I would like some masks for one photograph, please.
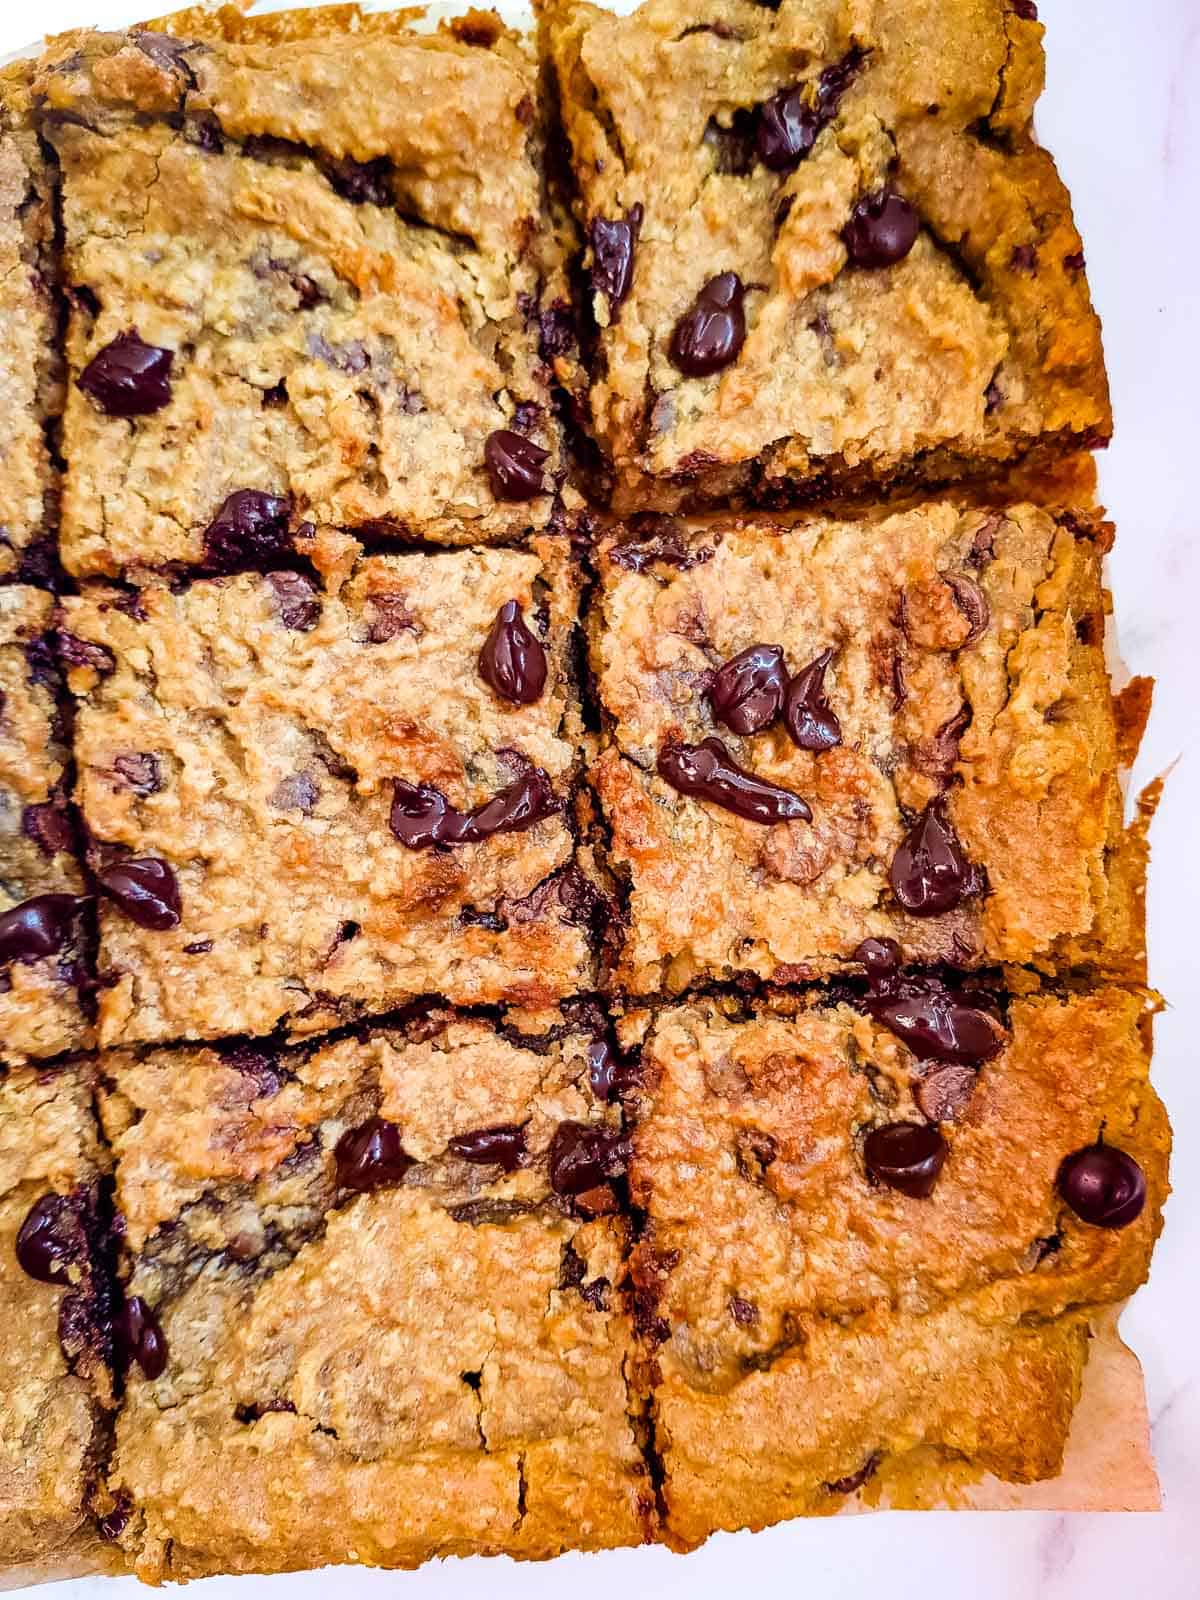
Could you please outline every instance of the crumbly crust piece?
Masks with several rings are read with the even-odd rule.
[[[49,894],[80,896],[83,886],[78,863],[73,853],[73,828],[64,787],[68,754],[56,704],[58,677],[53,641],[54,596],[24,585],[0,586],[0,917],[27,900]],[[80,918],[62,917],[60,949],[50,955],[20,957],[0,966],[0,1061],[19,1061],[86,1047],[91,1042],[91,1029],[81,1009],[77,984],[81,973]]]
[[[0,70],[0,322],[5,330],[0,346],[0,404],[6,422],[0,440],[0,581],[36,576],[44,568],[51,532],[48,520],[53,509],[52,474],[43,425],[60,409],[61,397],[55,342],[52,181],[31,122],[29,94],[35,63],[23,61]]]
[[[361,28],[184,41],[153,33],[64,35],[43,64],[36,87],[44,125],[63,166],[66,277],[73,293],[67,356],[73,380],[115,339],[133,329],[145,343],[173,352],[169,401],[148,415],[110,415],[72,380],[67,394],[62,550],[65,565],[77,575],[130,573],[208,559],[204,533],[229,495],[246,488],[291,498],[292,516],[348,526],[376,524],[380,536],[461,544],[517,537],[550,519],[558,458],[538,312],[563,294],[561,256],[542,217],[536,74],[531,54],[503,30],[490,48],[438,34]],[[528,498],[497,498],[484,453],[490,434],[517,430],[544,452]]]
[[[1112,703],[1102,653],[1104,606],[1099,566],[1105,531],[1025,504],[1000,512],[929,502],[893,515],[853,522],[754,515],[637,522],[601,542],[601,592],[592,619],[591,658],[612,737],[594,773],[612,831],[613,861],[630,876],[630,926],[617,980],[637,994],[745,972],[788,980],[837,970],[866,937],[895,937],[909,960],[971,965],[1005,962],[1053,964],[1061,941],[1117,969],[1129,958],[1125,876],[1110,884],[1108,862],[1122,835]],[[791,675],[830,650],[823,691],[840,724],[841,743],[818,754],[796,747],[782,723],[743,738],[715,722],[710,693],[714,669],[759,642],[781,646]],[[747,770],[804,796],[814,819],[767,826],[674,790],[655,770],[659,751],[670,740],[693,745],[715,734]],[[939,915],[912,915],[898,903],[888,881],[891,864],[914,819],[938,797],[970,863],[986,870],[987,887]]]
[[[1169,1131],[1164,1110],[1149,1085],[1144,1002],[1126,991],[1101,990],[1060,998],[1042,995],[1010,1002],[1004,1050],[981,1068],[941,1130],[949,1150],[930,1196],[919,1199],[870,1179],[864,1166],[863,1141],[879,1125],[923,1120],[922,1083],[942,1068],[918,1061],[894,1035],[845,1003],[759,1007],[751,1014],[701,1000],[659,1014],[642,1049],[645,1106],[634,1139],[630,1192],[648,1217],[634,1260],[644,1327],[658,1341],[656,1407],[670,1532],[689,1545],[718,1527],[760,1526],[796,1513],[838,1509],[840,1481],[883,1467],[890,1498],[920,1495],[909,1454],[918,1446],[967,1456],[972,1467],[1022,1482],[1056,1474],[1086,1354],[1088,1314],[1131,1293],[1145,1277],[1167,1190]],[[1145,1174],[1148,1200],[1138,1220],[1120,1230],[1088,1226],[1063,1202],[1054,1184],[1064,1158],[1099,1138],[1133,1156]]]
[[[1032,134],[1031,115],[1043,78],[1042,27],[1002,0],[945,5],[938,0],[784,0],[776,6],[719,0],[698,20],[687,0],[651,0],[626,17],[573,0],[544,0],[543,43],[555,66],[584,226],[637,218],[632,283],[622,305],[593,285],[593,310],[602,330],[592,396],[593,423],[615,466],[617,510],[666,509],[738,495],[759,503],[906,478],[943,481],[1005,461],[1037,444],[1106,441],[1112,423],[1101,346],[1068,195]],[[670,359],[671,332],[708,279],[736,271],[746,289],[747,338],[737,360],[711,376],[686,376]],[[849,265],[843,234],[857,200],[889,186],[918,212],[922,229],[908,254],[885,268]],[[797,85],[816,142],[790,170],[772,171],[755,152],[761,106]]]
[[[95,1211],[97,1181],[106,1164],[91,1108],[89,1087],[84,1077],[74,1071],[15,1069],[0,1077],[0,1299],[5,1323],[0,1359],[0,1565],[66,1556],[86,1527],[85,1499],[94,1477],[93,1439],[100,1408],[109,1398],[110,1386],[104,1359],[104,1338],[95,1314],[95,1288],[87,1263],[73,1265],[71,1283],[41,1283],[24,1272],[15,1255],[17,1235],[33,1204],[51,1194],[79,1201],[82,1216]]]
[[[149,586],[136,600],[101,590],[66,602],[68,628],[98,651],[97,664],[73,668],[69,682],[81,701],[77,721],[78,796],[101,871],[127,855],[166,861],[177,884],[181,918],[166,930],[142,927],[109,899],[101,901],[99,1031],[103,1043],[270,1032],[280,1022],[305,1033],[430,992],[460,1003],[544,1004],[591,986],[590,885],[575,867],[571,819],[579,713],[568,662],[578,587],[564,541],[548,537],[530,549],[364,556],[352,539],[319,533],[304,546],[327,570],[325,589],[292,572],[197,581],[180,592]],[[408,848],[390,827],[396,783],[431,786],[463,812],[500,797],[533,770],[544,773],[550,809],[523,829],[448,848]],[[548,660],[544,692],[530,705],[503,700],[480,675],[479,655],[501,607],[514,599]]]
[[[511,1043],[483,1022],[439,1017],[269,1059],[245,1048],[105,1057],[104,1123],[117,1153],[118,1202],[129,1223],[129,1292],[151,1306],[165,1335],[166,1369],[154,1381],[132,1372],[109,1473],[111,1500],[125,1508],[121,1545],[143,1579],[306,1568],[336,1561],[407,1567],[435,1555],[502,1552],[529,1557],[640,1542],[652,1529],[654,1496],[635,1437],[639,1408],[625,1377],[632,1335],[617,1292],[624,1251],[621,1219],[587,1217],[550,1191],[546,1151],[560,1122],[612,1123],[587,1089],[587,1035],[568,1031]],[[400,1181],[357,1194],[339,1185],[338,1141],[373,1115],[398,1128],[413,1165]],[[449,1141],[499,1123],[524,1128],[526,1163],[512,1173],[461,1159]]]

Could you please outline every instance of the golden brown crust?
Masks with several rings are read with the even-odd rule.
[[[943,482],[1020,454],[1040,440],[1094,442],[1111,431],[1107,383],[1069,200],[1049,157],[1035,145],[1029,121],[1042,75],[1041,29],[998,0],[961,4],[789,0],[770,8],[729,0],[707,7],[702,25],[682,0],[653,0],[624,17],[572,0],[549,0],[541,7],[544,45],[555,65],[584,226],[642,209],[632,289],[618,312],[597,292],[593,306],[604,333],[591,401],[595,426],[616,467],[616,509],[672,508],[736,496],[763,503],[843,485],[913,476]],[[735,363],[713,377],[685,377],[669,358],[670,332],[708,278],[732,270],[747,287],[747,341]],[[757,106],[799,80],[817,91],[818,74],[854,62],[849,82],[806,158],[787,173],[769,172],[753,149]],[[887,184],[915,204],[925,228],[908,256],[882,271],[849,268],[841,233],[856,199]]]

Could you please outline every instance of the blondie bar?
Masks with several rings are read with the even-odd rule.
[[[559,460],[547,365],[568,335],[560,254],[542,214],[536,69],[530,49],[486,17],[478,29],[419,34],[343,7],[280,27],[252,27],[190,41],[157,32],[65,35],[44,62],[35,87],[43,125],[61,161],[65,234],[64,270],[70,302],[62,561],[76,575],[135,573],[184,563],[219,571],[280,556],[305,518],[352,528],[371,525],[375,538],[467,544],[516,537],[550,518]]]
[[[52,595],[22,584],[0,586],[0,1062],[49,1057],[90,1043],[90,1026],[81,1007],[80,990],[85,984],[86,907],[65,786],[68,751],[56,698],[60,686]]]
[[[80,702],[75,736],[79,802],[88,827],[101,896],[99,1030],[102,1043],[269,1032],[281,1023],[305,1033],[430,992],[458,1003],[543,1004],[590,986],[594,887],[575,861],[573,800],[579,719],[569,660],[578,582],[564,540],[548,536],[529,549],[368,556],[347,536],[320,529],[298,543],[324,571],[323,586],[303,571],[283,570],[198,580],[179,591],[153,584],[136,595],[94,589],[64,604],[78,664],[68,675]]]
[[[830,1510],[866,1483],[909,1502],[947,1455],[1002,1478],[1028,1481],[1056,1474],[1087,1351],[1089,1314],[1130,1294],[1145,1277],[1167,1187],[1168,1123],[1148,1080],[1141,997],[1117,990],[999,1000],[983,991],[892,975],[867,994],[751,1008],[710,999],[681,1004],[654,1017],[642,1047],[643,1107],[630,1169],[631,1193],[648,1218],[634,1257],[642,1328],[658,1346],[654,1404],[669,1535],[688,1546],[717,1528],[758,1527],[796,1513]]]
[[[111,1402],[109,1277],[106,1267],[106,1211],[101,1179],[107,1163],[92,1112],[90,1083],[84,1074],[68,1068],[33,1070],[19,1067],[0,1076],[0,1298],[5,1326],[0,1361],[0,1565],[64,1559],[72,1546],[88,1540],[88,1500],[96,1474],[98,1421]]]
[[[530,1557],[640,1542],[653,1529],[654,1492],[637,1443],[641,1405],[630,1389],[631,1329],[618,1291],[625,1236],[614,1192],[626,1160],[619,1118],[591,1091],[591,1031],[561,1020],[538,1036],[504,1035],[485,1022],[433,1012],[396,1026],[269,1056],[248,1045],[106,1056],[103,1118],[116,1155],[117,1204],[126,1220],[125,1324],[131,1331],[127,1387],[108,1475],[110,1513],[135,1571],[153,1581],[219,1572],[276,1571],[340,1562],[409,1567],[433,1555],[503,1552]]]
[[[1106,443],[1111,423],[1100,339],[1068,197],[1030,125],[1045,65],[1035,8],[1002,0],[884,0],[869,8],[843,0],[714,0],[699,13],[683,0],[650,0],[626,17],[574,0],[543,0],[543,42],[553,62],[575,179],[598,339],[592,389],[593,425],[613,465],[617,510],[669,509],[733,497],[776,505],[861,486],[950,479],[983,471],[1032,449]]]
[[[630,879],[629,928],[617,979],[635,994],[748,972],[788,982],[838,970],[866,937],[895,937],[909,961],[1050,963],[1069,937],[1064,963],[1077,966],[1084,951],[1117,967],[1126,957],[1128,875],[1108,873],[1122,836],[1114,720],[1102,649],[1105,601],[1099,573],[1106,528],[1024,505],[1000,512],[936,502],[852,522],[747,513],[687,521],[648,516],[612,531],[599,545],[600,591],[590,622],[593,666],[611,737],[594,776],[611,827],[613,861]]]

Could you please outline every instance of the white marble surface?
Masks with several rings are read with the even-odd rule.
[[[757,1535],[720,1536],[685,1560],[653,1548],[520,1567],[505,1560],[445,1563],[404,1575],[346,1570],[275,1579],[210,1580],[194,1590],[198,1600],[338,1600],[403,1592],[407,1600],[461,1600],[485,1590],[491,1600],[609,1600],[616,1593],[708,1600],[776,1588],[833,1600],[923,1600],[932,1593],[982,1600],[1122,1600],[1146,1587],[1156,1600],[1198,1600],[1200,1585],[1200,1290],[1195,1241],[1200,1223],[1200,765],[1200,176],[1200,5],[1190,0],[1039,0],[1048,31],[1049,83],[1039,111],[1039,129],[1073,192],[1095,298],[1103,316],[1117,422],[1116,441],[1102,462],[1103,493],[1120,532],[1111,564],[1120,652],[1129,669],[1159,678],[1154,714],[1136,777],[1142,782],[1176,762],[1155,827],[1150,906],[1153,981],[1174,1003],[1158,1023],[1155,1077],[1175,1125],[1174,1192],[1150,1282],[1127,1311],[1122,1329],[1145,1366],[1165,1508],[1155,1515],[893,1514],[794,1524]],[[44,0],[36,8],[0,0],[0,56],[27,43],[34,29],[127,19],[140,8],[113,0]],[[42,1589],[43,1600],[133,1600],[134,1581],[83,1580]]]

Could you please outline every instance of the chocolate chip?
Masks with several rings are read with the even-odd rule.
[[[943,574],[944,581],[953,593],[956,604],[967,619],[971,630],[958,648],[964,649],[975,643],[987,630],[990,620],[990,606],[985,592],[975,580],[963,574]]]
[[[413,1163],[402,1147],[401,1129],[395,1124],[377,1116],[342,1134],[335,1148],[335,1166],[339,1185],[354,1192],[365,1193],[380,1187],[399,1183]]]
[[[66,667],[87,667],[103,677],[111,675],[115,669],[116,661],[112,651],[105,646],[82,638],[65,630],[58,629],[56,635],[58,657]]]
[[[178,925],[181,918],[181,901],[175,873],[167,862],[157,857],[125,859],[99,870],[96,875],[99,886],[120,908],[128,918],[140,927],[156,931],[165,931]]]
[[[148,752],[135,751],[121,754],[114,758],[113,766],[115,775],[119,777],[127,787],[140,797],[146,797],[161,790],[163,786],[160,763],[156,755]]]
[[[738,735],[749,735],[769,727],[781,710],[787,685],[787,677],[782,649],[777,645],[755,644],[745,649],[726,662],[714,675],[708,693],[715,719]]]
[[[80,1204],[76,1196],[48,1193],[36,1200],[19,1228],[15,1243],[16,1258],[23,1271],[34,1280],[45,1283],[66,1284],[71,1282],[70,1268],[81,1268],[88,1256],[88,1246],[80,1212]]]
[[[989,1013],[934,977],[918,977],[904,980],[898,993],[868,1000],[867,1007],[873,1017],[906,1044],[920,1060],[976,1066],[997,1056],[1006,1040],[1000,1025]]]
[[[501,606],[479,656],[479,673],[498,696],[515,704],[527,705],[536,702],[544,691],[547,673],[547,655],[542,645],[525,624],[521,606],[516,600],[508,600]]]
[[[604,294],[608,300],[610,320],[628,294],[632,283],[636,245],[644,215],[643,206],[637,203],[626,212],[624,220],[611,220],[601,217],[594,218],[590,225],[589,236],[593,253],[591,280],[593,289]]]
[[[824,120],[828,121],[835,115],[843,95],[857,76],[866,60],[868,52],[855,45],[838,61],[823,69],[818,78],[816,104]]]
[[[853,1473],[837,1480],[826,1482],[823,1486],[828,1493],[845,1496],[855,1492],[864,1486],[874,1475],[882,1460],[880,1453],[876,1452],[871,1454],[859,1469]]]
[[[691,309],[678,320],[671,339],[670,356],[674,365],[687,376],[697,377],[710,375],[724,368],[736,359],[745,341],[744,287],[737,273],[727,272],[711,278],[700,291]]]
[[[228,496],[205,531],[203,567],[209,572],[228,573],[242,568],[263,565],[291,552],[293,543],[289,528],[291,498],[253,489],[241,489]]]
[[[77,380],[78,385],[106,414],[126,418],[154,413],[168,404],[172,394],[170,380],[174,351],[146,344],[134,329],[119,335],[92,358]]]
[[[166,1367],[168,1355],[166,1339],[155,1313],[141,1296],[133,1296],[125,1301],[117,1317],[114,1330],[118,1352],[124,1366],[135,1361],[147,1379],[154,1380],[161,1376]]]
[[[469,814],[469,829],[466,842],[481,842],[495,834],[526,830],[558,809],[548,775],[540,768],[530,767],[516,780],[498,795]]]
[[[549,1152],[549,1173],[551,1186],[555,1193],[564,1196],[578,1196],[625,1175],[628,1157],[628,1146],[620,1133],[606,1127],[568,1121],[559,1124],[552,1139]]]
[[[1074,272],[1080,272],[1085,269],[1086,263],[1084,252],[1080,250],[1067,254],[1063,259],[1063,265],[1065,269]]]
[[[424,630],[408,603],[407,595],[401,592],[381,592],[370,595],[369,602],[373,615],[368,631],[369,642],[376,644],[388,642],[402,632],[409,632],[420,638]]]
[[[493,495],[499,500],[518,502],[529,500],[545,492],[543,468],[550,452],[523,435],[508,429],[500,429],[489,434],[484,446],[484,457]]]
[[[97,1518],[97,1529],[99,1536],[103,1541],[111,1543],[118,1540],[128,1521],[132,1508],[132,1501],[125,1495],[119,1492],[113,1496],[113,1506],[109,1511]]]
[[[968,861],[945,813],[945,800],[939,796],[928,805],[895,853],[889,875],[893,892],[902,907],[914,916],[934,916],[953,910],[965,898],[983,891],[982,871]]]
[[[1028,244],[1021,244],[1013,248],[1010,258],[1010,266],[1014,271],[1035,272],[1038,266],[1038,254],[1035,246]]]
[[[321,616],[321,606],[316,585],[306,574],[289,571],[269,572],[266,577],[278,603],[280,619],[284,626],[295,631],[311,631]]]
[[[76,915],[84,902],[75,896],[64,894],[46,894],[28,899],[0,914],[0,967],[16,961],[28,962],[58,953],[67,941]]]
[[[777,92],[759,108],[756,136],[757,152],[764,165],[774,172],[792,170],[810,152],[824,121],[816,108],[806,103],[802,86],[796,86]]]
[[[868,938],[860,943],[853,953],[852,959],[861,963],[866,969],[869,980],[875,985],[882,984],[898,971],[901,963],[901,952],[898,943],[890,938]]]
[[[788,688],[784,705],[784,723],[793,742],[802,749],[820,753],[841,744],[842,734],[839,720],[824,695],[824,677],[833,655],[832,649],[827,649],[793,677]]]
[[[1012,0],[1012,8],[1015,14],[1023,20],[1034,21],[1038,20],[1038,12],[1035,0]]]
[[[636,1060],[623,1061],[610,1041],[603,1038],[597,1038],[590,1041],[587,1047],[589,1082],[593,1095],[602,1102],[609,1102],[617,1099],[638,1080],[638,1064]]]
[[[22,815],[22,833],[36,843],[45,856],[51,857],[69,850],[73,842],[71,821],[62,802],[52,801],[24,807]]]
[[[909,755],[912,765],[925,774],[941,782],[946,782],[953,773],[958,760],[961,736],[971,721],[971,710],[964,704],[956,714],[940,727],[932,737],[919,741],[910,748]]]
[[[876,1180],[913,1198],[925,1198],[930,1196],[948,1154],[946,1142],[939,1130],[928,1123],[898,1122],[873,1129],[864,1141],[863,1154],[867,1171]]]
[[[728,1302],[728,1307],[732,1318],[739,1327],[747,1328],[756,1325],[759,1320],[759,1313],[758,1308],[753,1302],[737,1296],[731,1296]]]
[[[919,218],[911,204],[895,192],[884,189],[860,198],[854,206],[842,235],[851,264],[865,268],[879,268],[899,262],[911,251],[919,230]]]
[[[1136,1220],[1143,1210],[1146,1198],[1145,1174],[1135,1159],[1119,1148],[1099,1141],[1073,1153],[1064,1160],[1057,1175],[1057,1191],[1080,1219],[1089,1225],[1111,1229],[1123,1228]]]
[[[393,799],[388,825],[396,838],[410,850],[479,843],[497,833],[523,831],[558,809],[549,777],[541,768],[531,767],[493,799],[466,813],[458,811],[435,786],[425,783],[414,785],[402,780],[393,780]]]
[[[615,566],[640,574],[657,561],[686,572],[712,559],[715,552],[711,546],[688,547],[679,530],[668,518],[651,516],[641,522],[632,537],[613,547],[608,553],[608,558]]]
[[[524,1128],[518,1125],[500,1125],[453,1136],[448,1142],[448,1149],[456,1156],[471,1163],[499,1165],[505,1172],[515,1171],[521,1164],[526,1151]]]
[[[331,185],[340,196],[355,205],[369,203],[378,206],[389,206],[393,200],[389,182],[390,162],[382,157],[363,162],[344,157],[326,159],[321,167]]]
[[[747,820],[768,825],[795,820],[811,821],[811,810],[803,799],[790,791],[753,776],[734,762],[724,744],[716,738],[708,738],[697,746],[669,743],[660,748],[657,765],[659,775],[681,794],[716,804]]]
[[[921,1113],[931,1122],[956,1121],[969,1104],[978,1080],[974,1068],[965,1065],[946,1064],[932,1066],[913,1086],[913,1097]]]

